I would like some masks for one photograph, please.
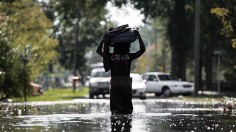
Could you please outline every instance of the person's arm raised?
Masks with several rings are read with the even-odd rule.
[[[135,55],[137,58],[141,56],[146,50],[144,43],[141,37],[141,36],[137,30],[135,30],[135,32],[139,41],[139,45],[140,47],[139,52],[138,50],[135,54],[137,55]]]
[[[104,52],[102,50],[104,42],[104,36],[101,41],[99,43],[97,47],[96,51],[99,55],[103,57],[104,56]]]

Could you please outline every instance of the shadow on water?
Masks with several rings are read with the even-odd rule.
[[[132,115],[120,115],[118,116],[111,116],[110,119],[111,128],[111,132],[121,132],[119,131],[130,132],[132,127],[131,121],[132,123]]]
[[[222,104],[218,103],[183,103],[178,101],[170,100],[153,99],[147,100],[143,100],[133,99],[134,111],[133,115],[123,116],[111,116],[109,109],[109,99],[89,100],[91,99],[78,99],[71,101],[43,102],[27,103],[2,103],[0,106],[0,131],[18,131],[16,132],[25,131],[62,131],[79,132],[77,131],[86,132],[111,132],[116,131],[133,132],[180,131],[236,131],[236,117],[234,111],[230,114],[223,112]]]

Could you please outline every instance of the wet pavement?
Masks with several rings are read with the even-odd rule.
[[[128,115],[115,117],[111,116],[109,109],[109,99],[76,99],[72,101],[35,102],[27,103],[0,103],[0,131],[35,132],[43,132],[47,131],[58,132],[107,132],[117,131],[136,132],[151,132],[186,131],[236,131],[236,116],[233,110],[233,113],[223,112],[223,104],[214,101],[206,103],[182,102],[181,100],[159,99],[147,99],[145,100],[133,99],[134,110],[133,115]]]

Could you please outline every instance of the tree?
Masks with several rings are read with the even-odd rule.
[[[159,18],[164,20],[167,21],[167,34],[170,42],[171,50],[171,74],[177,78],[181,78],[182,80],[186,80],[186,72],[187,60],[190,52],[189,51],[193,46],[193,21],[193,14],[194,10],[192,5],[194,4],[194,3],[190,1],[180,0],[173,1],[161,0],[151,0],[147,1],[139,0],[132,0],[130,1],[134,6],[134,7],[141,11],[146,17],[146,21],[155,18]],[[113,2],[118,6],[121,6],[122,4],[126,4],[128,1],[126,0],[118,0]]]
[[[227,50],[227,56],[226,54],[222,54],[224,55],[224,60],[225,66],[226,66],[224,75],[226,79],[231,81],[235,81],[236,77],[235,75],[236,73],[236,65],[235,67],[236,60],[234,56],[235,56],[236,40],[236,18],[235,20],[236,7],[235,9],[236,4],[234,0],[226,0],[224,1],[219,1],[218,4],[214,5],[214,7],[212,7],[211,12],[213,14],[219,19],[222,24],[221,27],[221,33],[223,33],[228,39],[229,40],[225,42],[228,44],[232,44],[233,49],[228,47]]]
[[[194,72],[192,61],[194,57],[192,53],[193,53],[193,43],[194,7],[194,1],[176,0],[169,1],[165,0],[151,0],[147,1],[137,0],[131,0],[131,2],[135,8],[139,9],[146,17],[147,23],[150,19],[161,18],[159,19],[167,22],[167,34],[170,42],[172,59],[171,62],[171,74],[179,78],[185,79],[186,70],[188,65],[191,73],[195,73]],[[214,13],[218,12],[218,16],[220,15],[223,21],[223,24],[226,25],[224,30],[231,34],[227,35],[232,36],[234,25],[235,20],[233,15],[235,11],[235,3],[232,3],[232,0],[226,1],[203,1],[201,12],[201,56],[200,61],[201,59],[200,67],[206,72],[206,77],[201,74],[199,75],[206,79],[208,89],[212,89],[212,82],[214,78],[215,73],[214,69],[214,65],[216,61],[214,51],[218,50],[222,50],[226,51],[222,55],[222,67],[227,70],[224,70],[225,73],[227,71],[227,76],[231,78],[233,74],[230,75],[229,73],[235,73],[235,68],[232,68],[232,64],[235,63],[235,59],[231,55],[236,54],[227,48],[224,44],[229,42],[220,33],[220,28],[221,24],[210,14],[210,9],[215,6],[216,7],[222,7],[222,3],[228,3],[229,9],[223,8],[225,9],[217,8],[211,12]],[[129,1],[123,0],[118,0],[113,2],[119,6],[126,3]]]
[[[0,60],[2,62],[0,66],[5,72],[5,78],[3,83],[1,87],[8,97],[11,96],[16,96],[21,97],[23,94],[23,89],[26,87],[30,88],[29,85],[24,85],[25,83],[35,79],[42,71],[49,62],[54,60],[57,54],[55,48],[57,45],[57,40],[53,39],[49,37],[52,32],[50,30],[52,26],[51,22],[45,15],[37,3],[31,0],[21,0],[17,1],[12,1],[1,2],[0,13],[6,18],[2,27],[1,25],[1,50],[3,50]]]
[[[221,21],[223,25],[222,31],[227,37],[231,39],[233,48],[236,48],[236,21],[235,16],[236,10],[235,6],[236,6],[235,0],[227,0],[223,1],[220,1],[218,5],[217,5],[211,9],[211,13],[216,15]]]
[[[214,54],[214,52],[219,50],[223,50],[227,47],[225,45],[226,41],[225,37],[221,35],[220,31],[220,27],[221,25],[214,16],[210,14],[210,11],[214,4],[215,5],[220,3],[216,1],[215,1],[213,5],[212,2],[208,1],[202,1],[202,5],[201,12],[202,10],[201,17],[201,52],[202,56],[201,59],[202,67],[204,70],[206,74],[206,75],[204,78],[205,81],[206,79],[206,88],[209,90],[214,90],[213,87],[214,74],[215,75],[216,75],[214,69],[215,69],[214,64],[216,61],[217,55]]]
[[[106,4],[106,0],[99,1],[97,0],[70,0],[72,1],[64,0],[60,1],[52,0],[48,3],[44,4],[45,11],[55,24],[54,27],[54,37],[59,39],[59,45],[57,50],[60,54],[59,59],[60,64],[67,69],[74,70],[74,75],[81,75],[83,78],[83,72],[86,68],[86,60],[84,55],[88,50],[89,47],[97,45],[99,41],[104,33],[104,26],[101,25],[101,22],[109,23],[106,19],[106,11],[104,8]]]
[[[166,72],[170,72],[170,56],[169,52],[170,50],[168,42],[169,44],[169,42],[165,36],[166,36],[166,29],[163,23],[163,22],[164,21],[160,22],[161,21],[156,19],[151,21],[151,26],[149,25],[145,25],[144,27],[140,27],[139,31],[142,37],[144,42],[146,45],[146,51],[139,59],[135,60],[135,62],[133,66],[133,72],[142,73],[149,71],[154,71],[152,72],[159,71]],[[135,52],[136,51],[140,48],[139,47],[136,40],[135,44],[132,44],[131,49],[131,53],[132,51],[133,48]],[[147,43],[150,42],[150,45]],[[150,28],[153,27],[155,28]],[[167,52],[168,50],[168,54]]]

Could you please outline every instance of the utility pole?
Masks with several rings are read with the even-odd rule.
[[[75,23],[75,44],[74,59],[74,71],[73,75],[74,73],[73,82],[73,93],[75,93],[76,88],[77,74],[77,65],[78,61],[77,63],[78,48],[78,44],[79,42],[78,41],[79,27],[78,23],[79,25],[78,21],[78,17]]]
[[[24,93],[23,91],[24,97],[24,101],[27,102],[27,96],[29,85],[28,79],[27,64],[28,62],[31,58],[30,52],[31,48],[31,46],[27,45],[27,46],[23,51],[22,60],[23,58],[24,70],[24,75],[25,73],[24,78]]]
[[[151,38],[149,34],[148,36],[148,42],[147,40],[148,47],[147,45],[148,49],[147,47],[148,51],[147,52],[148,58],[148,62],[146,71],[149,72],[150,72],[150,64],[151,58],[150,60],[151,56],[150,52],[151,48],[150,50],[151,44]],[[149,8],[148,13],[150,16],[151,10],[151,4],[149,0],[148,2],[148,6]],[[149,26],[148,29],[148,33],[151,34],[151,28],[152,28],[150,23],[147,25]]]
[[[25,73],[24,78],[24,101],[27,102],[27,91],[28,85],[27,74],[26,76],[27,72],[26,68],[27,60],[27,54],[26,56],[27,52],[26,54],[27,50],[25,47],[24,52],[23,58],[24,70],[24,75]]]
[[[200,12],[201,4],[201,0],[195,0],[195,37],[194,41],[195,49],[195,72],[194,87],[195,87],[194,94],[195,96],[198,95],[198,91],[200,86]]]
[[[220,54],[218,54],[218,67],[217,65],[218,69],[217,67],[218,71],[218,76],[217,74],[218,78],[218,84],[217,82],[218,88],[218,93],[220,93]]]
[[[158,38],[157,33],[157,29],[154,29],[155,34],[154,32],[155,37],[154,35],[155,41],[155,69],[153,70],[158,71],[158,39],[157,41]]]
[[[220,57],[223,52],[222,50],[217,50],[219,51],[215,51],[214,54],[216,54],[218,59],[216,60],[218,60],[217,65],[217,78],[218,82],[217,80],[218,93],[220,93],[220,65],[221,61],[220,63]]]
[[[148,37],[148,41],[147,42],[148,45],[147,48],[148,46],[147,51],[148,49],[147,54],[148,58],[146,59],[148,59],[148,63],[146,69],[147,72],[150,72],[150,56],[151,58],[150,51],[150,45],[151,41],[150,43],[150,37]]]
[[[163,72],[166,72],[166,57],[167,59],[166,50],[166,45],[163,41],[162,52],[162,62]]]

